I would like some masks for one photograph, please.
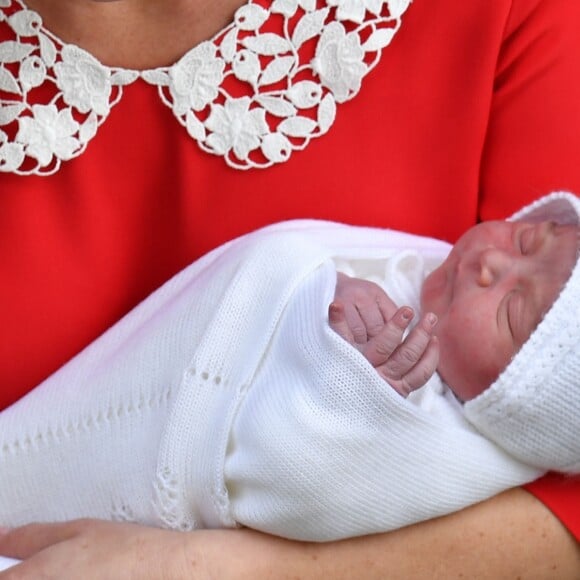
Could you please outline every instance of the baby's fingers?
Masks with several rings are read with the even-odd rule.
[[[436,337],[432,336],[430,340],[425,352],[416,365],[411,368],[408,373],[399,380],[387,380],[399,394],[406,398],[411,392],[420,388],[426,384],[436,371],[439,360],[439,343]]]
[[[413,311],[409,306],[405,306],[398,309],[392,318],[385,322],[380,333],[370,339],[363,349],[363,353],[367,359],[374,367],[378,367],[386,363],[397,349],[401,343],[403,336],[413,317]]]
[[[329,306],[328,315],[330,327],[345,340],[349,343],[353,345],[355,344],[355,339],[347,320],[345,311],[345,307],[342,302],[335,300]]]
[[[430,313],[423,317],[385,363],[376,367],[379,374],[405,396],[410,392],[424,385],[436,370],[439,358],[439,348],[437,340],[431,335],[437,320],[435,315]]]

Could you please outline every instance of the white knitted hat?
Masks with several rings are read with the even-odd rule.
[[[497,380],[484,392],[464,405],[465,415],[478,430],[508,452],[525,463],[547,470],[569,473],[580,473],[580,265],[577,260],[569,279],[555,302],[533,333]],[[558,192],[544,197],[518,211],[508,220],[533,222],[551,220],[561,224],[580,225],[580,198],[568,193]]]

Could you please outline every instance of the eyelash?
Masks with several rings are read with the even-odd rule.
[[[513,301],[518,299],[514,291],[512,291],[509,296],[507,300],[506,307],[506,321],[511,335],[515,340],[515,334],[513,324],[514,309],[515,305]]]

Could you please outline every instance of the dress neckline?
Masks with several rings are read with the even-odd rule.
[[[12,4],[20,6],[24,12],[28,12],[35,26],[58,46],[65,47],[70,47],[87,54],[102,67],[111,71],[122,72],[141,75],[149,73],[156,70],[169,70],[196,47],[205,42],[212,42],[232,26],[233,22],[228,23],[217,32],[206,39],[194,45],[188,49],[172,63],[168,65],[139,68],[115,65],[109,65],[105,64],[96,56],[86,49],[72,42],[66,42],[58,35],[44,25],[44,20],[41,14],[36,10],[29,7],[26,0],[0,0],[0,12],[3,6],[9,7]],[[240,8],[254,3],[254,0],[245,0],[245,2]]]
[[[112,109],[121,100],[124,88],[140,79],[157,87],[160,98],[203,151],[223,157],[228,165],[237,169],[265,168],[288,160],[294,152],[304,149],[313,139],[326,133],[334,122],[338,105],[358,95],[364,77],[378,64],[382,53],[401,27],[403,15],[412,0],[249,0],[236,10],[233,21],[210,39],[197,44],[171,65],[138,71],[105,65],[84,49],[64,41],[44,27],[40,15],[27,7],[23,0],[0,0],[0,27],[6,26],[11,38],[0,43],[0,91],[9,97],[0,97],[0,172],[46,175],[57,172],[62,163],[82,154]],[[44,101],[33,100],[32,90],[42,85],[49,97]]]

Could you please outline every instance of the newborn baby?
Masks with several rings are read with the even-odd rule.
[[[507,221],[481,225],[467,233],[452,250],[443,242],[396,232],[313,221],[288,222],[260,230],[218,248],[180,273],[24,399],[0,414],[0,523],[8,526],[85,517],[113,518],[182,529],[244,525],[289,538],[323,541],[392,529],[451,512],[537,477],[547,469],[580,472],[578,387],[568,377],[577,376],[579,340],[577,243],[580,203],[572,194],[552,194]],[[379,279],[385,290],[378,328],[346,293],[342,274],[337,287],[337,267],[360,278]],[[411,309],[424,312],[416,326],[404,337]],[[351,315],[352,305],[361,317],[365,337]],[[326,313],[333,302],[330,325]]]

